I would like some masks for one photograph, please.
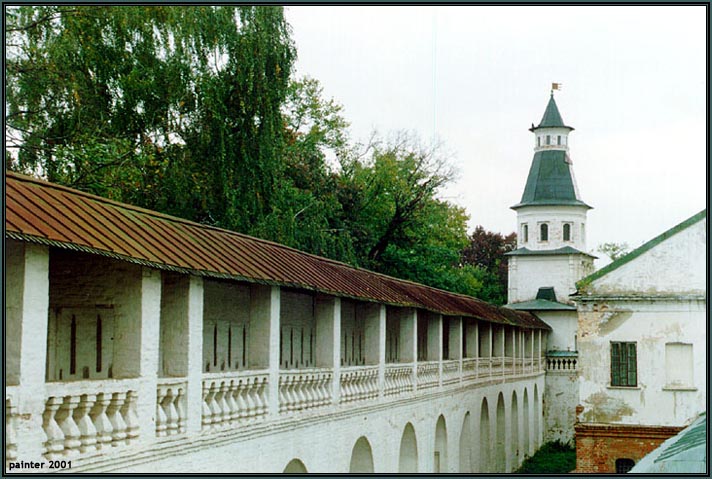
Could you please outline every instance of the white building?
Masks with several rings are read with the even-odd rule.
[[[704,210],[580,281],[575,299],[579,310],[578,332],[580,403],[576,435],[578,472],[625,472],[644,456],[695,419],[706,407],[707,352],[706,269],[707,235],[706,210]]]
[[[575,414],[575,406],[578,402],[578,388],[576,383],[577,345],[577,311],[569,295],[575,292],[576,281],[593,271],[593,257],[586,252],[586,226],[587,212],[591,207],[582,201],[575,181],[569,150],[569,135],[573,128],[565,125],[552,93],[540,124],[529,129],[535,134],[534,156],[520,203],[511,207],[517,212],[517,249],[509,252],[508,307],[516,310],[532,312],[553,328],[547,344],[547,390],[544,403],[546,421],[545,440],[573,441]]]
[[[269,242],[126,205],[8,172],[6,178],[6,297],[5,456],[7,472],[135,472],[189,473],[510,472],[541,445],[543,435],[544,355],[548,326],[530,313],[500,308],[474,299],[355,268]]]

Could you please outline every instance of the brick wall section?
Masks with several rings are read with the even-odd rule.
[[[636,463],[646,455],[656,449],[660,444],[680,431],[682,427],[657,426],[611,425],[578,423],[575,427],[575,434],[577,461],[576,473],[615,473],[615,463],[617,459],[627,458],[632,460]]]

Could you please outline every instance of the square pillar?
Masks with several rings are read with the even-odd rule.
[[[189,434],[199,432],[201,428],[202,406],[202,375],[204,294],[203,277],[164,273],[163,278],[161,312],[161,363],[159,370],[164,377],[185,377],[187,383],[186,398],[186,430]]]
[[[272,418],[277,417],[279,413],[280,331],[280,304],[281,292],[279,286],[251,285],[250,292],[250,343],[248,364],[251,369],[268,369],[268,404],[267,415]]]
[[[411,382],[414,391],[417,387],[417,309],[406,309],[401,317],[400,325],[401,329],[400,333],[401,351],[401,362],[412,363]]]
[[[338,404],[340,400],[340,369],[341,347],[340,337],[341,333],[341,299],[337,297],[318,295],[315,302],[316,336],[317,340],[316,349],[316,367],[329,368],[333,370],[331,389],[332,404]]]
[[[125,357],[131,354],[136,354],[131,362],[138,369],[134,370],[129,366],[122,372],[127,376],[139,377],[137,391],[138,395],[136,412],[139,426],[139,438],[142,442],[155,437],[156,423],[155,425],[160,339],[161,279],[161,271],[144,267],[141,271],[140,288],[134,292],[138,297],[138,311],[133,312],[135,316],[128,315],[116,324],[123,330],[117,337],[123,336],[123,344],[115,354],[115,365],[121,362],[118,352],[125,356],[124,362],[129,360]],[[135,347],[127,347],[129,342],[134,342]]]
[[[49,247],[16,241],[8,240],[6,246],[6,356],[6,386],[17,386],[12,396],[9,390],[5,394],[11,396],[11,402],[14,418],[17,460],[42,460],[43,443],[46,439],[42,426],[45,400],[45,391],[47,336],[49,309]]]

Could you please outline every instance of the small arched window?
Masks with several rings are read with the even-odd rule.
[[[548,135],[546,137],[546,145],[550,145],[551,143],[551,137],[552,136]]]
[[[569,223],[564,223],[563,228],[563,240],[566,241],[571,241],[571,224]]]
[[[562,139],[561,135],[558,135],[557,140],[557,145],[561,145],[562,143]]]
[[[528,224],[524,224],[523,227],[523,242],[526,243],[528,242]]]
[[[548,241],[548,224],[544,223],[543,222],[540,226],[540,241]]]
[[[541,138],[539,135],[537,138],[537,146],[541,146]]]

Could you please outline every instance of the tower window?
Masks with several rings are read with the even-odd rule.
[[[571,224],[569,223],[564,223],[563,226],[563,240],[566,241],[571,241]]]
[[[551,143],[551,137],[550,135],[546,135],[546,145],[550,145]]]
[[[561,145],[562,143],[562,139],[561,135],[558,135],[557,140],[557,145]]]
[[[544,241],[548,241],[548,224],[543,222],[540,226],[540,236],[539,240],[543,242]]]
[[[539,137],[541,136],[537,137],[537,146],[541,146],[541,137]]]
[[[528,224],[524,224],[523,227],[523,242],[526,243],[528,242]]]

